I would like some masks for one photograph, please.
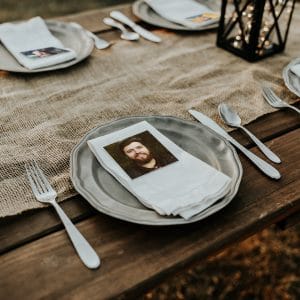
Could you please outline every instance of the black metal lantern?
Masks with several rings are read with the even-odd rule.
[[[218,31],[217,44],[218,46],[236,54],[249,61],[255,61],[279,52],[284,50],[287,39],[291,19],[295,4],[295,0],[222,0],[222,5],[220,22]]]

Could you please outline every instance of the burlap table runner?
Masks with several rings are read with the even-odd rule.
[[[32,195],[24,170],[24,163],[36,159],[49,178],[51,183],[58,193],[58,200],[65,200],[76,193],[69,178],[69,158],[71,150],[86,132],[96,126],[118,118],[136,115],[171,115],[187,119],[192,119],[187,112],[189,108],[194,107],[217,120],[217,107],[219,103],[225,101],[234,107],[240,114],[245,124],[264,114],[274,110],[263,101],[260,87],[263,81],[269,82],[284,96],[292,102],[297,99],[284,86],[282,78],[282,69],[293,58],[300,56],[300,9],[296,8],[285,52],[257,63],[249,63],[215,46],[216,32],[196,33],[174,33],[162,30],[156,31],[163,39],[162,44],[155,44],[142,39],[136,43],[119,40],[111,48],[104,51],[94,51],[91,57],[83,63],[65,70],[31,75],[0,72],[0,116],[1,122],[0,151],[1,155],[0,168],[0,217],[17,214],[30,209],[43,207]]]

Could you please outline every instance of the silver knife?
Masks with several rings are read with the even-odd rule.
[[[251,152],[239,143],[233,138],[223,129],[216,123],[211,119],[205,115],[191,108],[188,112],[197,120],[206,126],[213,130],[220,135],[225,138],[236,147],[243,153],[265,174],[274,179],[280,179],[281,177],[279,171],[269,164]]]
[[[161,43],[161,38],[147,30],[140,26],[135,23],[122,13],[118,11],[112,11],[110,14],[111,17],[120,22],[128,26],[134,31],[140,35],[144,38],[153,42],[159,43],[160,41]]]

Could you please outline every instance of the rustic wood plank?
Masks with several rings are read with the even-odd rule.
[[[0,253],[3,253],[13,248],[52,232],[59,230],[62,228],[61,222],[56,215],[51,209],[42,209],[40,210],[35,210],[13,217],[0,219]],[[288,111],[279,111],[259,118],[247,126],[246,127],[254,132],[257,136],[263,140],[267,140],[271,137],[273,137],[289,131],[295,128],[299,127],[299,118],[295,113]],[[76,222],[84,219],[95,213],[93,209],[82,197],[79,196],[62,203],[63,208],[73,221]],[[252,145],[248,138],[238,131],[235,131],[231,134],[248,147]],[[275,152],[274,146],[281,140],[274,139],[268,143]],[[249,164],[245,166],[247,168]]]
[[[52,232],[63,229],[63,226],[55,210],[51,207],[48,206],[44,209],[35,209],[24,213],[20,215],[13,216],[0,219],[0,245],[0,254],[1,254],[15,247],[17,247]],[[79,195],[69,200],[63,201],[60,205],[73,222],[76,223],[95,214],[97,212]]]
[[[274,150],[281,155],[283,163],[278,167],[284,176],[280,181],[276,182],[258,173],[251,163],[244,159],[241,160],[246,171],[238,195],[226,208],[214,215],[202,221],[190,225],[169,227],[152,227],[127,223],[99,214],[81,222],[77,225],[79,229],[101,255],[103,264],[99,270],[93,271],[86,269],[79,260],[64,231],[54,233],[4,254],[1,258],[0,292],[3,298],[13,299],[36,298],[59,299],[81,298],[92,299],[105,299],[126,293],[131,300],[134,293],[150,286],[168,274],[178,270],[190,264],[194,261],[212,254],[233,243],[254,233],[287,216],[296,212],[300,209],[300,199],[299,195],[300,173],[299,142],[300,128],[277,138],[274,144]]]
[[[284,230],[288,229],[289,228],[298,225],[300,221],[300,211],[298,211],[293,214],[289,216],[285,219],[280,221],[276,224],[279,229]]]

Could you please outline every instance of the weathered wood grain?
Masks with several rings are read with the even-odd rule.
[[[238,195],[231,204],[216,214],[202,221],[190,225],[169,227],[154,227],[137,225],[124,222],[99,214],[77,224],[79,229],[95,248],[103,259],[101,268],[96,271],[87,270],[79,260],[64,231],[53,233],[2,255],[1,260],[0,291],[3,298],[16,299],[34,299],[38,298],[57,299],[105,299],[126,293],[131,300],[134,293],[150,286],[168,274],[178,270],[190,264],[194,261],[208,256],[233,243],[238,241],[299,210],[300,206],[299,188],[300,180],[300,159],[298,154],[300,149],[299,139],[300,135],[300,128],[274,139],[274,151],[280,155],[284,163],[278,167],[284,177],[278,183],[262,175],[247,160],[241,159],[246,171]]]
[[[8,250],[45,235],[63,228],[60,221],[52,209],[41,209],[28,212],[18,216],[8,218],[0,219],[0,253],[6,252]],[[299,127],[299,118],[295,113],[288,111],[279,111],[274,113],[264,116],[247,125],[246,127],[254,132],[257,136],[263,140],[268,140],[283,133]],[[63,208],[73,221],[81,220],[95,213],[92,207],[82,198],[79,196],[62,203]],[[231,134],[248,147],[252,145],[248,138],[244,136],[241,132],[235,131]],[[272,149],[276,152],[274,148],[281,140],[272,139],[269,143]],[[246,160],[242,160],[244,165],[247,163],[245,170],[250,164]]]

